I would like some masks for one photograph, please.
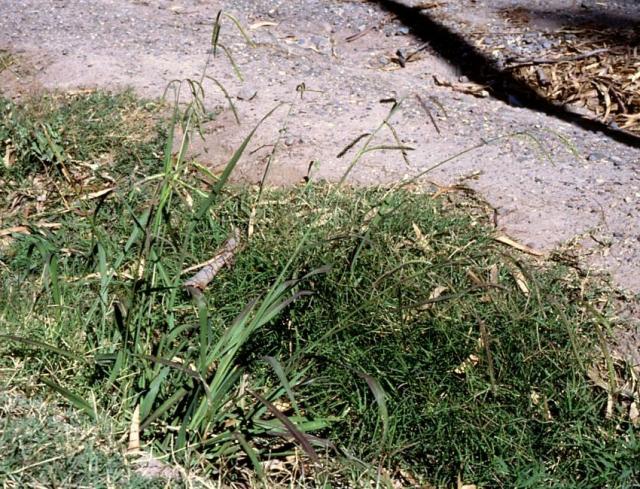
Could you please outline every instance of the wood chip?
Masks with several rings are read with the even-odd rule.
[[[446,80],[440,79],[437,75],[433,75],[434,82],[439,86],[451,88],[453,90],[462,93],[471,95],[477,97],[484,98],[489,96],[489,91],[487,90],[487,86],[474,83],[461,83],[451,82]]]

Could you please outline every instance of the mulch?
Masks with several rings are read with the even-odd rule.
[[[562,105],[568,104],[586,108],[599,120],[614,127],[640,134],[640,67],[639,44],[640,36],[635,29],[613,29],[607,30],[586,27],[561,30],[553,34],[561,41],[542,57],[529,60],[521,60],[506,67],[518,79],[525,82],[544,97]]]

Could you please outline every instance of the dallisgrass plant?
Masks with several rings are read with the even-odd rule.
[[[570,270],[553,263],[537,263],[497,241],[484,219],[467,208],[468,200],[448,202],[405,189],[355,189],[314,182],[288,189],[254,189],[230,185],[228,179],[259,126],[252,130],[220,175],[184,158],[192,132],[205,113],[203,80],[175,86],[177,94],[186,87],[192,98],[165,123],[158,121],[158,107],[124,95],[100,93],[42,98],[20,107],[3,100],[1,149],[7,156],[2,174],[0,318],[2,385],[20,399],[46,395],[46,403],[64,399],[97,426],[116,426],[114,438],[128,439],[131,456],[143,449],[182,465],[181,474],[201,474],[223,483],[314,486],[449,486],[461,481],[488,487],[629,487],[640,483],[637,463],[640,443],[613,386],[595,387],[586,373],[600,362],[595,346],[602,319],[593,308],[601,292],[578,283]],[[16,446],[16,424],[7,416],[2,425],[3,453],[13,453],[0,466],[0,477],[12,484],[54,483],[66,469],[43,473],[44,458],[21,471],[15,466],[35,457]],[[234,261],[200,294],[189,295],[182,286],[192,265],[207,261],[237,228],[242,240]],[[352,167],[371,149],[408,149],[375,144],[375,133],[355,151]],[[174,128],[182,123],[182,144],[173,148]],[[127,127],[131,113],[141,119]]]

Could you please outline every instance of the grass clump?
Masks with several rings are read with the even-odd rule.
[[[71,94],[45,94],[32,98],[25,104],[18,105],[5,98],[0,99],[0,149],[5,156],[4,165],[0,165],[0,176],[18,176],[22,178],[40,172],[58,172],[71,179],[74,163],[94,164],[94,160],[110,163],[138,158],[141,143],[152,143],[151,139],[158,138],[157,124],[149,114],[157,111],[157,104],[140,102],[129,92],[110,95],[96,90]]]
[[[568,269],[552,263],[536,264],[496,242],[484,221],[451,202],[434,201],[429,195],[402,190],[342,188],[315,183],[288,189],[258,191],[224,184],[228,171],[218,176],[177,156],[157,138],[112,138],[134,101],[107,94],[94,94],[48,113],[50,120],[64,120],[64,135],[80,134],[81,114],[97,111],[116,115],[89,135],[60,139],[61,158],[43,161],[34,151],[14,151],[13,186],[0,203],[7,214],[1,263],[0,306],[2,368],[9,373],[3,383],[24,388],[39,379],[93,420],[110,420],[125,440],[139,412],[140,434],[147,449],[169,455],[190,470],[232,483],[265,480],[311,485],[432,484],[447,486],[460,479],[484,487],[629,487],[637,483],[638,432],[625,420],[622,408],[606,420],[607,391],[592,387],[585,372],[599,360],[593,351],[595,317],[588,306],[599,291],[583,292]],[[231,269],[221,272],[197,301],[183,291],[184,268],[207,260],[236,227],[241,230],[242,246]],[[5,148],[28,148],[37,135],[16,131],[40,115],[25,106],[4,112]],[[51,198],[23,197],[35,179]],[[109,165],[88,166],[88,161],[105,151],[115,156]],[[67,171],[49,171],[63,164]],[[18,369],[12,359],[23,359]]]

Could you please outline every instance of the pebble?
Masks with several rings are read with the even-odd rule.
[[[609,159],[614,166],[616,167],[620,167],[624,165],[625,163],[624,159],[621,158],[617,156],[610,156]]]
[[[605,155],[602,153],[596,152],[592,152],[594,153],[590,153],[587,158],[588,161],[597,161],[607,159],[606,155]]]
[[[248,86],[244,86],[239,92],[236,96],[236,98],[240,100],[247,101],[251,100],[256,97],[257,93],[257,91],[254,87]]]

